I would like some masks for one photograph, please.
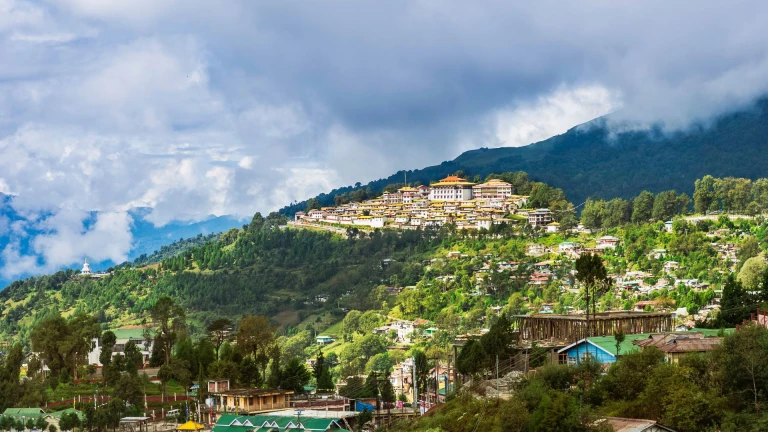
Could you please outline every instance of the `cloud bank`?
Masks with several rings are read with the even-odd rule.
[[[159,226],[173,220],[199,220],[210,215],[232,214],[249,217],[342,185],[379,178],[400,169],[412,169],[440,162],[470,148],[523,145],[543,139],[610,111],[623,124],[661,124],[672,130],[747,105],[768,91],[768,52],[763,27],[768,18],[766,2],[605,2],[439,2],[431,0],[375,2],[285,2],[122,1],[72,0],[52,1],[0,0],[0,192],[15,196],[8,204],[21,217],[0,225],[5,240],[0,258],[4,276],[48,271],[83,259],[121,259],[131,248],[129,208],[151,207],[150,220]],[[92,211],[104,212],[90,222]]]

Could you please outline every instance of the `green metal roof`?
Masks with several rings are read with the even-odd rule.
[[[117,339],[144,339],[143,333],[144,329],[140,328],[120,328],[116,329],[110,329],[115,335]]]
[[[639,347],[633,344],[634,341],[648,338],[651,333],[646,333],[642,334],[626,334],[624,340],[620,345],[619,355],[625,355],[639,350]],[[615,356],[616,354],[616,342],[614,336],[599,336],[597,337],[593,337],[587,338],[589,342],[597,346]]]
[[[245,432],[252,431],[265,432],[275,430],[284,430],[299,429],[296,427],[299,420],[305,430],[325,431],[333,426],[338,426],[337,418],[326,418],[287,416],[278,416],[266,414],[258,415],[241,416],[229,414],[219,416],[212,432]]]
[[[43,410],[39,408],[7,408],[3,413],[3,415],[15,418],[19,418],[23,417],[28,418],[39,418],[45,416],[45,414]]]

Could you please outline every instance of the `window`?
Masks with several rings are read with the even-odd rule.
[[[568,356],[567,353],[561,353],[559,354],[558,363],[561,364],[567,364],[568,360]]]
[[[577,358],[574,356],[568,356],[567,359],[567,364],[570,366],[575,366],[577,363]]]

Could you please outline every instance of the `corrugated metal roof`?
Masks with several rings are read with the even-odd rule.
[[[712,350],[719,346],[723,339],[714,337],[713,338],[691,339],[677,339],[663,346],[659,347],[662,351],[668,353],[691,352],[704,352]]]
[[[613,428],[614,432],[641,432],[663,430],[673,432],[673,430],[661,425],[658,425],[656,421],[644,419],[636,419],[612,417],[608,417],[606,420]]]

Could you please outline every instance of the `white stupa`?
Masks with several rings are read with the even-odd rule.
[[[81,269],[81,274],[85,275],[89,275],[92,273],[91,270],[91,269],[86,257],[82,270]]]

